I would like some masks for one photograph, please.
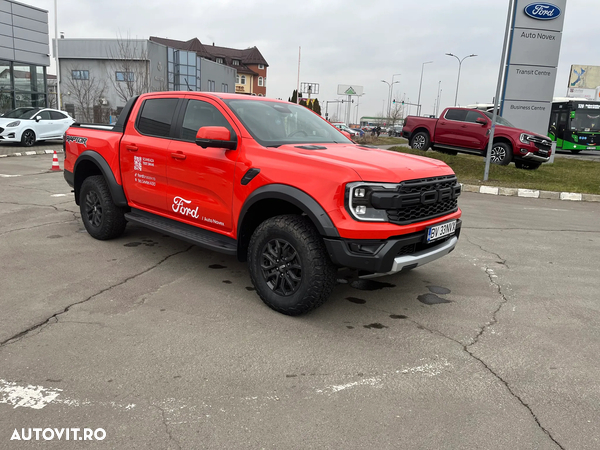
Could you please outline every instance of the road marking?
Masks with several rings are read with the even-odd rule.
[[[67,196],[67,194],[51,194],[51,197],[63,197]]]
[[[22,175],[14,175],[4,174],[0,174],[0,177],[5,178],[19,177]]]
[[[0,379],[0,404],[6,404],[12,406],[14,410],[19,407],[23,407],[35,409],[42,409],[50,404],[60,404],[72,407],[93,406],[100,406],[123,410],[132,410],[136,405],[132,403],[128,404],[122,404],[114,402],[93,402],[86,399],[81,401],[65,397],[62,393],[64,389],[54,388],[47,388],[37,385],[20,385],[16,383]]]

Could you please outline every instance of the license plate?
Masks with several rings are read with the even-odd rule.
[[[598,147],[593,146],[589,146],[588,145],[587,150],[594,150]]]
[[[454,234],[456,229],[456,220],[452,220],[454,221],[444,223],[439,225],[432,226],[427,228],[426,240],[428,244],[429,243],[447,236]]]

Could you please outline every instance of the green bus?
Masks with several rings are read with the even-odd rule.
[[[552,104],[548,136],[557,142],[557,149],[568,150],[574,153],[578,153],[584,150],[600,150],[600,101],[592,101],[585,99],[575,99],[571,98],[559,99],[555,98]]]

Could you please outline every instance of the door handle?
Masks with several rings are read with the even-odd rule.
[[[467,126],[465,125],[460,126],[463,128],[467,128]]]
[[[126,145],[126,149],[129,151],[133,152],[137,152],[138,151],[138,147],[134,145]]]
[[[186,159],[186,155],[181,152],[177,152],[175,153],[171,153],[171,157],[175,159],[181,160],[185,160]]]

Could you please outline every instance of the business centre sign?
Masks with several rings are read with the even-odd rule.
[[[545,2],[531,2],[531,0],[516,0],[513,12],[513,23],[510,40],[510,51],[507,61],[502,98],[501,115],[518,127],[545,135],[548,131],[548,126],[559,58],[566,0],[555,0],[551,3]]]

